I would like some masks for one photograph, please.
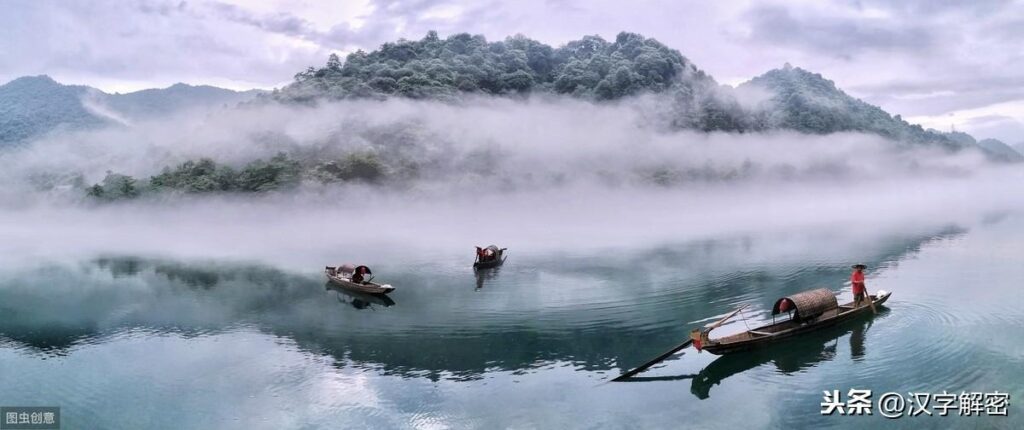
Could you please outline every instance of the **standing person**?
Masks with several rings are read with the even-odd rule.
[[[854,308],[859,307],[861,301],[867,298],[866,293],[865,279],[863,271],[866,267],[864,264],[856,264],[852,266],[853,271],[850,278],[854,300]]]

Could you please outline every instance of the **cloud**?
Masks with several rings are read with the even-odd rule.
[[[849,60],[866,51],[883,51],[919,55],[935,48],[937,36],[924,27],[891,18],[834,15],[821,12],[799,13],[789,8],[775,5],[760,5],[746,12],[751,28],[749,40],[764,44],[797,48],[803,52]]]

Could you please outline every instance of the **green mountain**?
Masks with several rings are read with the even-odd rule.
[[[787,65],[754,78],[734,89],[721,86],[680,53],[651,38],[623,31],[612,42],[591,35],[555,48],[520,35],[489,43],[482,35],[456,34],[442,39],[433,31],[421,40],[386,43],[373,52],[356,51],[343,61],[333,54],[323,68],[309,68],[295,76],[295,82],[272,94],[274,100],[290,103],[311,103],[321,99],[408,97],[448,100],[471,94],[510,96],[527,93],[550,93],[600,101],[618,99],[643,93],[662,94],[656,114],[669,127],[707,131],[747,132],[785,129],[808,133],[860,132],[877,134],[907,144],[937,145],[952,150],[973,146],[906,121],[843,92],[834,83],[818,74]],[[740,95],[760,91],[769,97],[753,105],[741,103]]]
[[[79,130],[117,124],[126,119],[130,120],[150,118],[185,109],[231,105],[251,99],[256,96],[254,91],[240,92],[208,86],[194,86],[179,84],[163,89],[152,89],[124,94],[108,94],[92,87],[73,85],[63,85],[44,75],[30,77],[22,77],[0,86],[0,147],[29,140],[50,132],[62,130]]]
[[[968,145],[937,132],[923,129],[920,125],[911,124],[902,119],[900,115],[892,116],[880,108],[848,95],[836,86],[833,81],[826,79],[819,74],[786,64],[783,68],[772,70],[741,85],[738,90],[763,89],[771,96],[754,109],[757,127],[761,129],[788,129],[806,133],[825,134],[850,131],[876,134],[898,141],[914,144],[937,144],[950,149],[959,149]]]
[[[612,43],[597,36],[587,36],[556,49],[521,35],[507,37],[504,41],[488,42],[483,36],[461,33],[442,39],[433,31],[420,40],[386,43],[377,50],[370,52],[358,51],[347,56],[343,63],[333,54],[323,68],[311,68],[295,76],[296,81],[274,95],[280,101],[304,101],[324,97],[335,99],[390,96],[395,95],[414,98],[446,98],[462,93],[501,95],[535,92],[548,92],[604,100],[615,99],[645,91],[660,91],[690,82],[697,84],[714,84],[713,80],[678,52],[654,40],[632,33],[620,33]]]
[[[106,120],[94,114],[84,107],[81,101],[92,89],[84,86],[61,85],[45,75],[30,77],[22,77],[0,86],[0,146],[29,139],[46,132],[62,128],[69,129],[83,129],[108,124]]]

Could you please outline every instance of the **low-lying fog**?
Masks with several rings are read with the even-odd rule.
[[[658,125],[657,102],[642,98],[612,104],[538,98],[526,100],[476,99],[455,104],[401,100],[344,102],[313,107],[251,106],[94,131],[51,135],[24,147],[0,152],[0,259],[8,262],[91,257],[96,254],[137,254],[266,261],[294,268],[319,267],[325,258],[370,261],[416,254],[472,252],[472,246],[496,243],[515,249],[547,250],[634,247],[701,239],[744,236],[777,237],[780,243],[764,252],[778,252],[795,233],[826,232],[830,243],[806,243],[830,254],[856,253],[877,237],[953,224],[968,226],[993,215],[1018,212],[1024,207],[1022,166],[991,164],[973,150],[950,154],[928,148],[909,148],[875,136],[851,133],[817,136],[789,133],[735,134],[668,131]],[[101,204],[85,198],[81,183],[97,183],[109,170],[142,179],[187,160],[208,157],[233,167],[283,151],[300,160],[328,160],[355,151],[369,151],[387,164],[391,156],[418,162],[415,179],[376,185],[303,183],[294,189],[263,194],[205,195],[163,195]],[[77,186],[69,178],[82,177]]]

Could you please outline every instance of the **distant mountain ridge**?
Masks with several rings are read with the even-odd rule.
[[[210,86],[193,86],[179,83],[163,89],[151,89],[123,94],[109,94],[93,87],[61,84],[46,75],[20,77],[0,86],[0,146],[26,141],[52,131],[89,129],[118,123],[118,119],[142,119],[186,109],[236,104],[256,97],[254,91],[239,92]]]

